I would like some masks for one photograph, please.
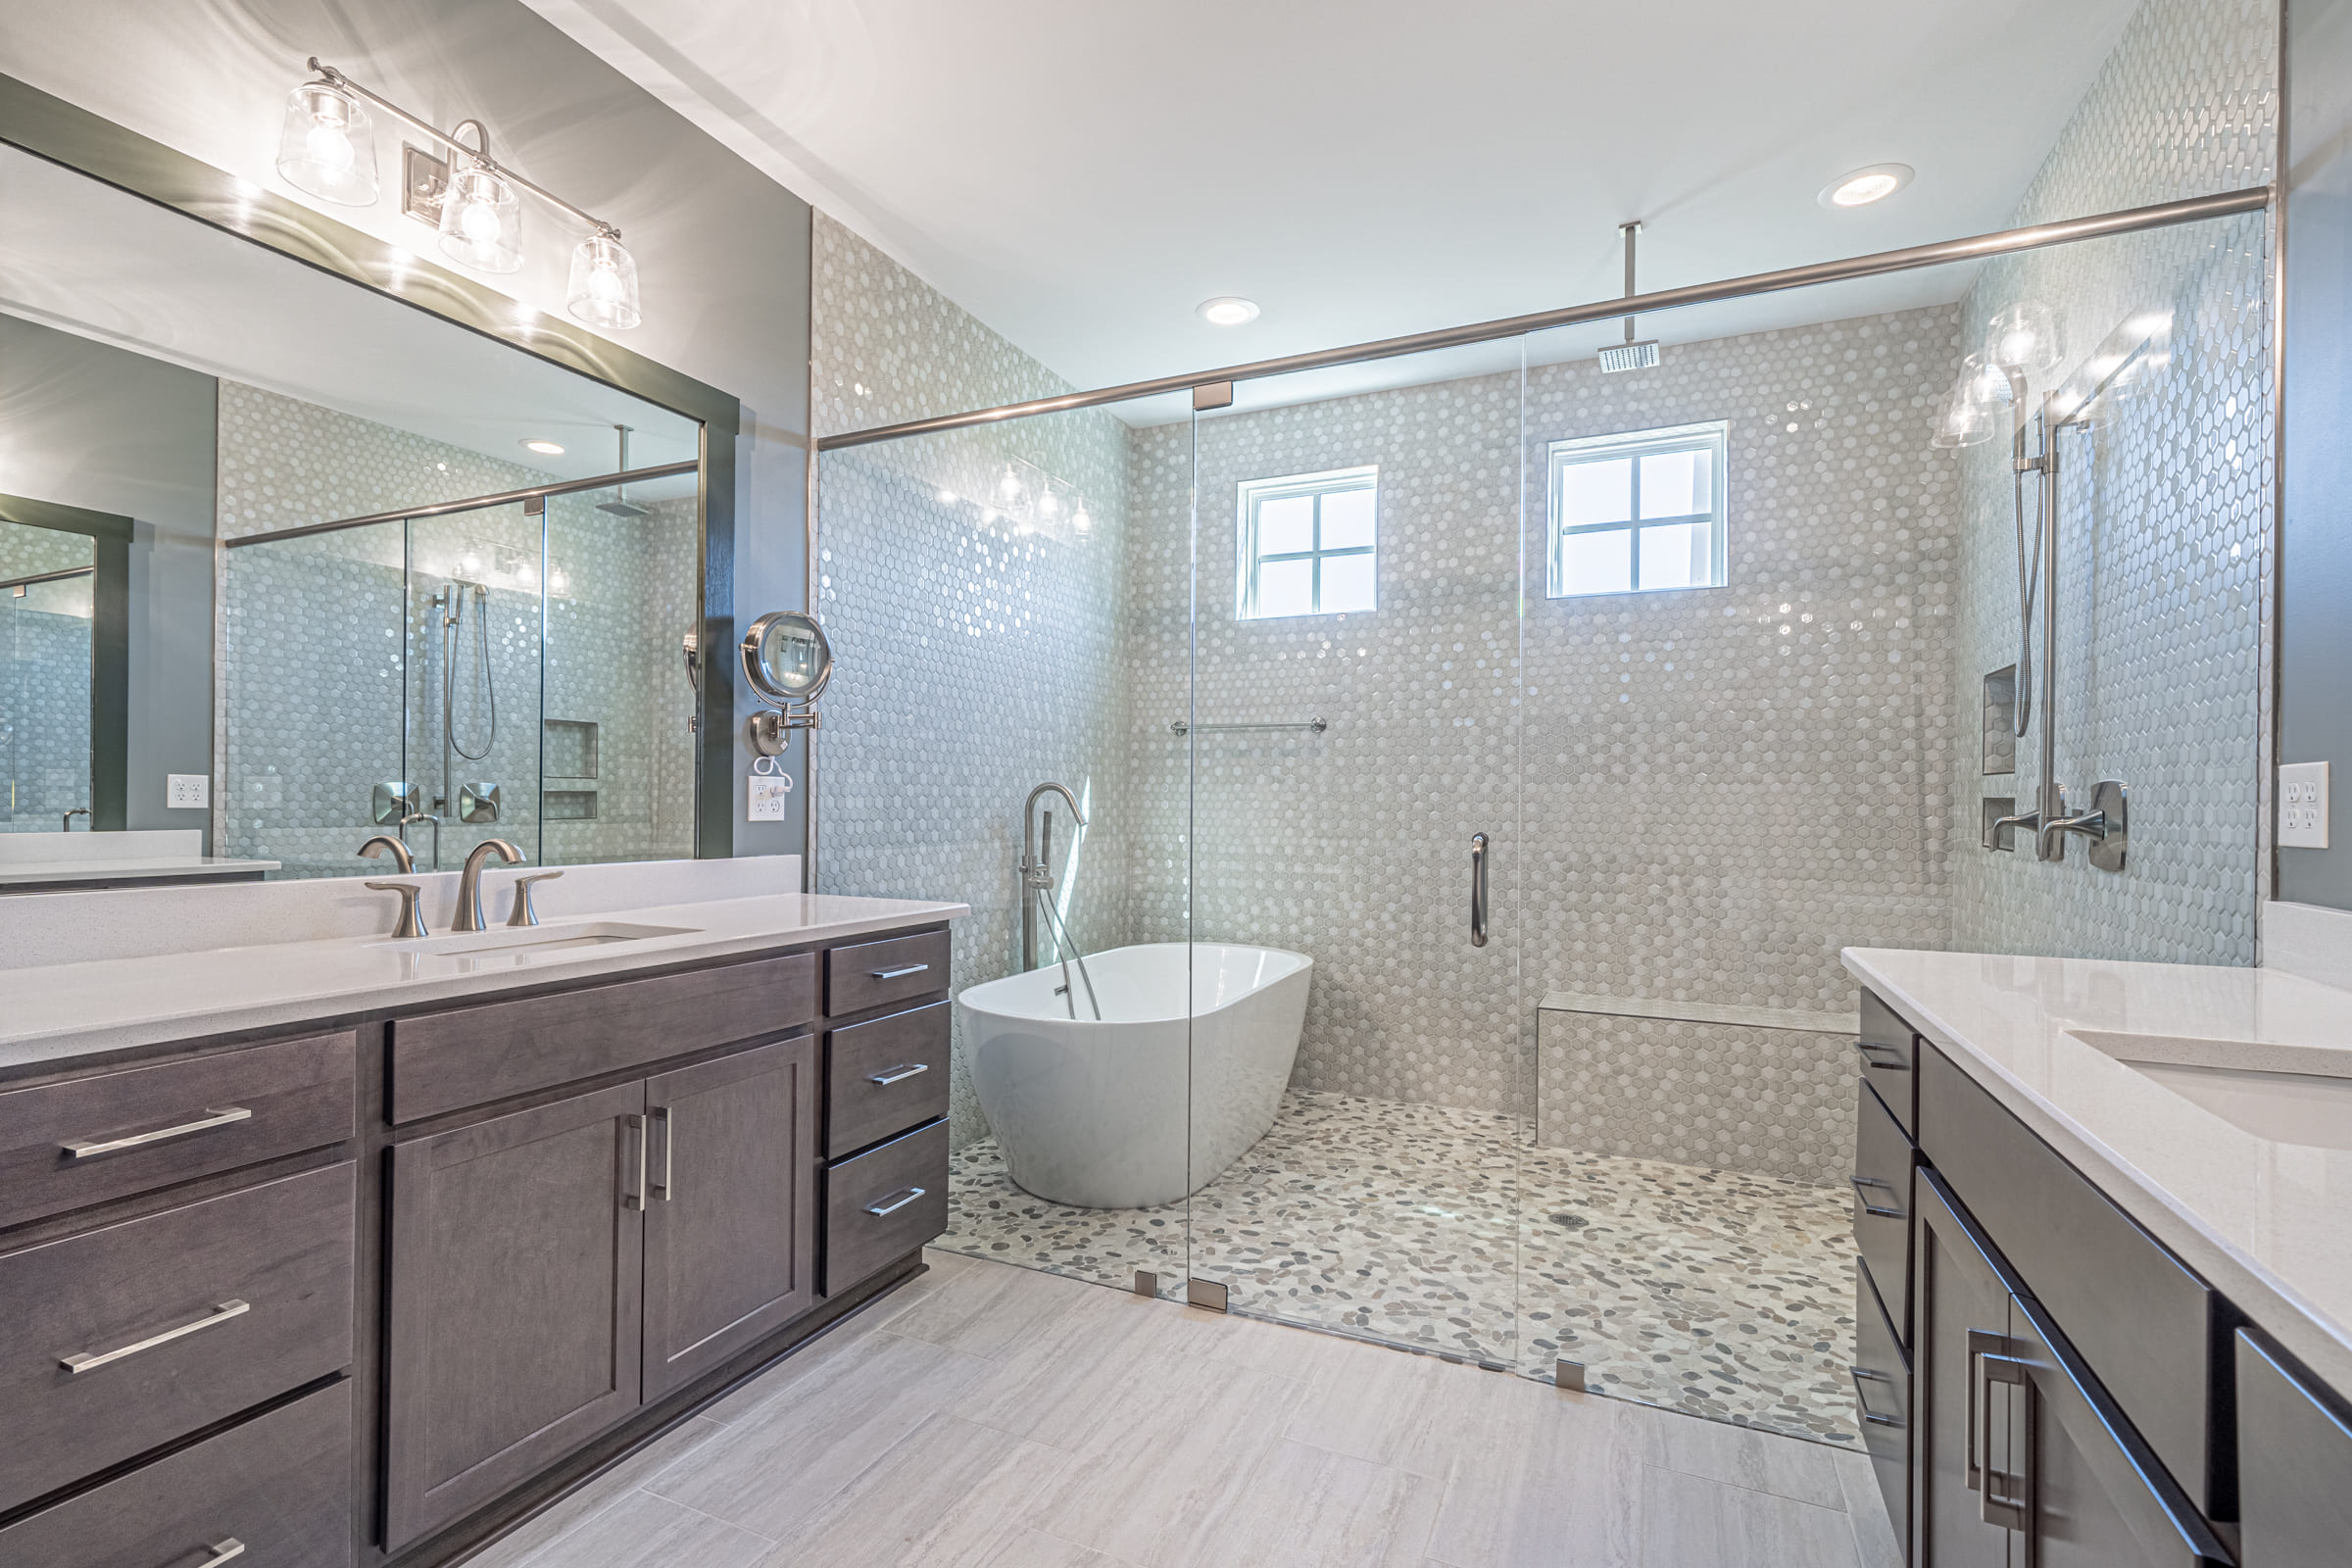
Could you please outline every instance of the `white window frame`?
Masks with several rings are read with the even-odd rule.
[[[1239,486],[1237,504],[1237,619],[1251,620],[1369,612],[1378,608],[1378,566],[1379,523],[1378,465],[1246,481]],[[1316,498],[1310,550],[1262,556],[1258,548],[1258,512],[1264,501],[1302,496]],[[1257,607],[1258,570],[1265,562],[1312,560],[1310,609],[1299,615],[1279,616],[1261,612]],[[1322,610],[1322,563],[1327,559],[1369,555],[1374,561],[1374,604],[1354,612]],[[1371,544],[1325,550],[1321,544],[1322,497],[1367,490],[1373,494],[1373,536]]]
[[[1602,436],[1557,440],[1549,443],[1547,469],[1547,598],[1595,597],[1626,593],[1680,591],[1728,585],[1728,421],[1719,420]],[[1645,518],[1641,515],[1639,461],[1633,465],[1632,516],[1628,521],[1569,526],[1564,521],[1564,482],[1567,469],[1595,462],[1702,450],[1712,452],[1713,497],[1711,511],[1677,516]],[[1709,569],[1702,580],[1645,589],[1640,581],[1640,528],[1699,522],[1708,523]],[[1563,583],[1564,546],[1569,535],[1628,532],[1631,587],[1625,589],[1571,590]]]

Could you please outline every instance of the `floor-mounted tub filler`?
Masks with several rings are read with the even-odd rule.
[[[971,987],[957,998],[972,1083],[1015,1185],[1043,1199],[1081,1207],[1145,1207],[1178,1200],[1216,1179],[1270,1129],[1295,1064],[1313,962],[1298,953],[1238,945],[1167,943],[1125,947],[1085,957],[1100,1015],[1080,997],[1075,1015],[1059,964]]]

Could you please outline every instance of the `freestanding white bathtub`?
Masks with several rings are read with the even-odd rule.
[[[1175,1201],[1210,1183],[1270,1129],[1292,1071],[1302,1026],[1313,961],[1301,954],[1238,945],[1167,943],[1125,947],[1086,957],[1102,1021],[1096,1021],[1075,962],[1067,971],[1078,1016],[1073,1020],[1059,963],[972,987],[957,997],[969,1072],[1017,1186],[1050,1201],[1085,1207],[1143,1207]],[[1192,975],[1190,1019],[1186,1004],[1188,958]]]

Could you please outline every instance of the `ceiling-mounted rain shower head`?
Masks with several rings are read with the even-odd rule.
[[[625,495],[625,486],[615,485],[612,499],[598,505],[597,510],[622,518],[639,519],[652,515],[650,509],[629,502]],[[628,426],[615,424],[618,442],[617,471],[625,472],[628,467]]]
[[[1659,344],[1655,339],[1636,341],[1636,318],[1625,317],[1625,343],[1602,349],[1597,356],[1599,368],[1604,373],[1653,368],[1660,363]],[[1619,225],[1624,241],[1624,294],[1628,299],[1636,295],[1636,237],[1643,225],[1636,220]]]

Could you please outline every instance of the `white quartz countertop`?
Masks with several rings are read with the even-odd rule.
[[[1848,948],[1844,965],[2187,1264],[2337,1389],[2352,1391],[2352,1150],[2259,1136],[2120,1059],[2197,1060],[2219,1067],[2352,1075],[2352,995],[2280,970]]]
[[[278,869],[279,861],[196,855],[116,858],[80,858],[0,862],[0,885],[101,881],[133,878],[192,877],[249,873],[260,874]]]
[[[402,943],[377,935],[155,954],[0,970],[0,1074],[37,1070],[169,1041],[467,998],[568,979],[586,979],[790,945],[822,943],[887,929],[957,918],[970,911],[961,904],[829,895],[784,893],[547,916],[530,936],[554,944],[574,940],[583,945],[452,951],[526,935],[498,925],[483,933]],[[620,942],[597,939],[647,927],[668,928],[668,933]]]

